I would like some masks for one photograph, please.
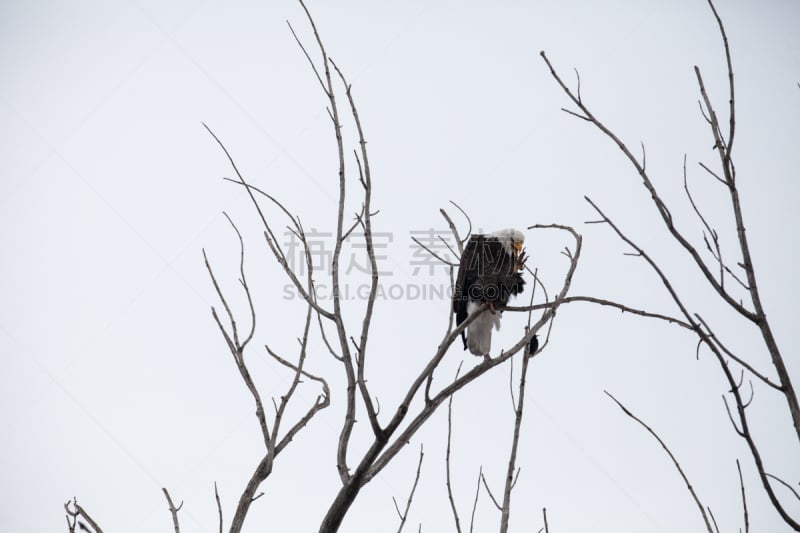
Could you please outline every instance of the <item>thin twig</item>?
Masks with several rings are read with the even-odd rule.
[[[222,508],[220,498],[216,481],[214,483],[215,498],[218,512],[219,522],[219,533],[223,533],[223,519]]]
[[[183,507],[183,502],[176,508],[173,502],[169,493],[166,488],[161,488],[167,500],[170,512],[172,517],[174,528],[175,533],[180,533],[180,528],[178,518],[178,511]]]
[[[515,419],[513,433],[512,443],[506,475],[501,513],[500,533],[507,533],[511,507],[511,493],[515,482],[514,471],[516,467],[517,452],[519,440],[524,407],[526,378],[529,363],[531,359],[528,346],[526,347],[522,356],[522,367],[520,371],[519,390],[519,399],[515,407]]]
[[[452,408],[453,396],[450,396],[448,402],[447,425],[447,439],[445,460],[446,474],[446,487],[450,506],[454,520],[457,533],[462,533],[459,517],[452,490],[450,461],[451,453],[452,421]],[[462,365],[460,363],[455,377],[457,377]]]
[[[587,302],[618,309],[624,313],[628,313],[648,318],[652,318],[665,321],[679,326],[686,329],[693,330],[693,326],[689,323],[685,321],[675,317],[633,308],[620,303],[605,299],[588,296],[566,296],[563,300],[530,305],[526,306],[507,306],[502,309],[503,311],[518,312],[527,312],[546,309],[554,306],[558,306],[575,302]]]
[[[443,258],[420,242],[416,237],[411,237],[412,241],[413,241],[422,248],[435,258],[444,264],[449,266],[456,267],[458,266],[458,264],[447,260]]]
[[[476,489],[472,509],[470,521],[470,533],[473,533],[475,517],[478,502],[480,493],[481,481],[483,476],[482,471],[482,465],[479,469],[479,472],[476,484]]]
[[[287,24],[296,42],[304,54],[310,65],[321,86],[323,91],[328,94],[328,89],[323,81],[321,76],[318,71],[316,65],[312,59],[304,46],[294,30],[290,22],[287,20]]]
[[[489,487],[485,477],[482,473],[481,475],[481,480],[486,491],[495,506],[498,510],[502,511],[502,508],[500,504],[494,496]]]
[[[72,502],[68,501],[63,505],[67,514],[67,522],[71,532],[73,532],[78,517],[84,519],[93,529],[95,533],[103,533],[103,531],[93,518],[86,512],[84,508],[77,503],[77,499],[73,498]],[[85,529],[83,523],[77,522],[81,529]],[[68,507],[72,504],[73,510]],[[70,523],[70,518],[72,518],[72,522]]]
[[[746,497],[743,477],[739,460],[736,459],[737,470],[739,478],[742,500],[743,513],[745,532],[743,533],[749,533],[749,516]]]
[[[414,481],[408,497],[404,511],[401,513],[397,505],[396,499],[393,496],[393,501],[401,521],[398,528],[397,533],[401,533],[406,522],[409,512],[420,477],[422,463],[424,454],[422,446],[420,446],[419,458]]]
[[[719,281],[720,287],[724,288],[724,282],[725,264],[723,260],[717,232],[712,229],[696,204],[688,186],[686,163],[687,156],[684,153],[683,162],[683,180],[684,190],[689,201],[695,213],[705,228],[709,235],[711,235],[714,245],[714,250],[712,250],[708,242],[706,241],[707,246],[712,255],[717,261],[719,265]]]
[[[610,397],[620,408],[626,415],[634,420],[647,430],[658,442],[668,455],[672,461],[675,467],[686,485],[688,490],[696,504],[700,512],[709,533],[714,533],[709,517],[702,503],[697,495],[679,463],[664,441],[644,422],[629,410],[611,394],[607,391],[604,391],[606,395]]]
[[[451,200],[450,203],[458,209],[467,221],[468,225],[468,229],[464,236],[460,241],[461,245],[460,250],[461,248],[463,252],[463,245],[468,241],[472,234],[472,228],[473,228],[472,224],[471,219],[465,211],[460,205],[455,202]]]
[[[796,499],[800,500],[800,495],[790,484],[776,476],[768,473],[767,472],[766,476],[778,482],[790,490]]]
[[[727,187],[727,184],[724,179],[721,178],[718,174],[713,171],[703,163],[699,162],[698,164],[707,172],[713,177],[721,183]]]
[[[710,506],[707,509],[708,513],[711,518],[714,528],[715,533],[720,533],[719,527],[717,523],[716,519]]]

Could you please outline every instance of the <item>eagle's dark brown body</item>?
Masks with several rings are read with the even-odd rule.
[[[462,254],[453,296],[453,311],[456,315],[456,321],[459,326],[472,313],[480,309],[485,304],[489,304],[492,310],[484,314],[495,314],[494,309],[506,306],[510,298],[523,292],[525,282],[519,272],[520,264],[518,253],[523,237],[521,233],[515,230],[505,230],[496,234],[484,235],[473,235],[468,242]],[[467,336],[478,335],[485,337],[469,343],[470,351],[478,355],[487,355],[492,327],[499,327],[499,315],[477,318],[469,327],[466,335],[462,332],[465,350],[468,346]]]

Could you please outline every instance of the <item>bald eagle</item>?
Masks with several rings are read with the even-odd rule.
[[[524,236],[521,231],[514,229],[505,229],[489,234],[472,235],[462,253],[453,295],[453,309],[458,326],[471,315],[487,306],[489,310],[474,320],[461,334],[465,349],[478,356],[487,356],[490,350],[492,328],[500,329],[500,312],[495,309],[506,305],[511,297],[522,293],[525,282],[520,273],[524,266],[526,255],[522,247]]]

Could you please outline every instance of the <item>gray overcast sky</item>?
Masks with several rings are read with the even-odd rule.
[[[64,529],[63,503],[75,495],[107,531],[170,531],[162,485],[183,502],[182,531],[216,531],[213,482],[220,486],[226,522],[262,450],[254,408],[208,310],[218,304],[201,259],[204,247],[238,312],[247,308],[237,289],[238,244],[222,210],[239,223],[248,245],[247,268],[259,312],[259,330],[248,357],[265,395],[282,390],[291,377],[268,362],[262,344],[294,356],[304,311],[267,255],[255,215],[240,190],[220,178],[233,174],[223,154],[200,124],[203,120],[220,136],[250,180],[280,198],[319,234],[333,231],[337,188],[335,150],[322,92],[285,24],[288,18],[309,46],[312,35],[296,2],[41,1],[0,3],[0,247],[2,254],[0,328],[1,530],[50,532]],[[309,3],[330,54],[351,80],[370,147],[386,294],[376,308],[369,376],[387,414],[436,345],[447,322],[449,302],[435,293],[449,282],[445,269],[420,267],[411,235],[446,228],[437,211],[453,199],[469,212],[477,230],[555,222],[574,225],[584,235],[586,248],[572,292],[610,298],[655,311],[674,312],[653,274],[602,227],[582,224],[594,218],[582,195],[589,195],[672,270],[679,288],[758,368],[771,369],[756,337],[713,301],[677,248],[667,241],[636,174],[612,144],[583,122],[559,111],[567,104],[537,53],[544,49],[567,81],[580,71],[584,101],[632,147],[646,146],[648,167],[683,229],[701,245],[701,231],[682,194],[681,162],[687,154],[690,180],[714,224],[730,229],[730,213],[713,181],[699,171],[697,162],[715,163],[711,137],[699,113],[693,65],[699,65],[723,116],[727,96],[723,52],[713,16],[703,0],[578,2],[351,1]],[[765,499],[744,446],[731,429],[720,397],[726,388],[709,354],[695,358],[695,340],[675,328],[584,306],[561,311],[549,347],[532,365],[511,531],[537,531],[546,506],[552,531],[686,531],[703,529],[701,518],[661,448],[602,394],[608,389],[657,429],[679,459],[724,532],[742,528],[735,458],[742,458],[754,531],[786,530]],[[737,83],[737,171],[757,268],[770,318],[793,375],[800,380],[796,328],[798,285],[795,275],[800,113],[800,3],[793,1],[718,1],[729,34]],[[248,518],[249,530],[315,531],[338,485],[333,448],[342,411],[341,384],[331,377],[335,401],[286,449]],[[502,485],[512,421],[506,368],[456,397],[454,404],[454,476],[458,506],[468,516],[480,465],[497,493]],[[397,528],[391,497],[404,501],[413,478],[419,443],[425,443],[425,463],[409,526],[431,532],[452,530],[443,483],[444,412],[362,494],[342,530],[385,531]],[[760,390],[752,407],[769,467],[793,483],[800,481],[800,458],[785,406]],[[526,231],[531,263],[554,289],[565,271],[564,236]],[[478,507],[476,531],[492,531],[499,517],[484,495]],[[524,319],[508,315],[494,347],[510,345]],[[318,341],[308,367],[323,373],[336,369]],[[446,371],[476,360],[454,347]],[[344,307],[354,324],[361,303],[356,296]],[[298,400],[312,402],[317,391],[309,384]],[[354,292],[365,279],[356,275],[349,281]],[[722,242],[734,259],[731,233]],[[800,505],[781,494],[795,514]]]

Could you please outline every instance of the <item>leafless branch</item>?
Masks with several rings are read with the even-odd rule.
[[[65,516],[68,528],[68,533],[75,533],[75,529],[77,520],[77,517],[70,514],[69,515],[69,510],[67,510],[67,514]],[[68,504],[65,504],[65,508],[66,506]]]
[[[316,413],[330,404],[330,391],[326,380],[307,371],[303,367],[306,356],[310,318],[306,319],[306,328],[302,339],[300,359],[298,364],[294,364],[278,355],[267,346],[265,347],[269,355],[279,363],[295,372],[294,378],[287,392],[283,395],[275,417],[275,427],[272,445],[274,446],[276,456],[290,442],[300,429],[304,427]],[[321,384],[322,391],[314,403],[308,410],[305,415],[299,418],[280,440],[276,442],[277,432],[288,404],[300,383],[301,375]]]
[[[448,224],[451,232],[456,242],[458,252],[457,254],[446,240],[440,235],[436,236],[452,254],[458,260],[463,252],[464,244],[469,238],[472,228],[472,224],[469,217],[457,203],[450,201],[464,216],[467,220],[469,227],[466,237],[462,239],[452,219],[444,209],[440,209],[440,213]],[[433,257],[442,263],[451,267],[457,267],[458,263],[444,258],[423,244],[417,238],[412,237],[413,241],[427,252]]]
[[[686,485],[688,490],[696,504],[700,512],[709,533],[714,533],[708,514],[702,503],[698,497],[678,461],[663,440],[644,422],[636,416],[612,395],[608,392],[604,391],[606,395],[610,397],[622,410],[626,415],[634,420],[647,430],[658,442],[671,459],[675,467]]]
[[[457,533],[462,533],[459,516],[455,503],[452,490],[450,461],[451,453],[452,423],[452,408],[453,396],[451,395],[448,401],[447,426],[447,441],[445,458],[446,478],[446,486],[450,507],[454,520]],[[456,373],[456,379],[461,368],[460,364]]]
[[[455,257],[460,257],[460,254],[457,254],[450,245],[442,236],[438,236],[438,238],[448,250]]]
[[[393,497],[395,508],[401,520],[398,528],[397,533],[401,533],[406,521],[420,477],[422,463],[424,454],[422,446],[420,446],[419,459],[416,472],[415,479],[408,497],[405,508],[403,512],[400,511],[395,498]]]
[[[347,231],[343,235],[343,239],[346,241],[357,227],[364,227],[363,217],[364,215],[364,206],[362,205],[361,211],[355,214],[353,223]]]
[[[713,524],[715,533],[720,533],[719,528],[712,510],[709,506],[706,509],[711,519],[712,523]]]
[[[512,407],[512,411],[516,412],[517,404],[514,392],[513,380],[514,372],[514,359],[512,358],[509,362],[509,390]]]
[[[724,179],[723,179],[716,173],[703,163],[702,162],[698,162],[699,166],[701,166],[708,173],[722,184],[726,186],[727,188],[727,184]]]
[[[173,502],[169,493],[166,488],[161,488],[167,500],[170,512],[172,517],[175,533],[180,533],[180,528],[178,518],[178,511],[183,507],[183,502],[176,508]]]
[[[648,318],[652,318],[662,320],[679,326],[686,329],[693,330],[693,326],[689,323],[685,321],[675,317],[633,308],[620,303],[605,299],[588,296],[566,296],[562,301],[556,302],[555,301],[525,306],[505,306],[502,311],[521,312],[526,312],[546,309],[556,305],[558,306],[575,302],[586,302],[619,309],[622,313],[628,313]]]
[[[481,472],[481,480],[486,492],[489,496],[496,508],[500,511],[502,511],[502,508],[500,504],[494,496],[490,489],[486,480],[485,476]]]
[[[640,141],[640,143],[642,151],[642,169],[646,171],[646,151],[645,146],[643,141]]]
[[[752,380],[748,380],[748,382],[750,386],[750,395],[748,399],[748,400],[743,403],[743,408],[746,409],[751,403],[754,397],[754,389],[752,384]]]
[[[468,221],[469,225],[469,229],[465,238],[461,238],[457,229],[452,219],[444,209],[440,209],[440,213],[448,224],[452,234],[456,242],[459,251],[457,255],[455,254],[458,258],[463,252],[463,248],[464,244],[469,238],[471,231],[471,222],[469,218],[463,210],[458,205],[451,201],[452,204],[458,208]]]
[[[721,340],[711,329],[705,320],[699,314],[695,313],[695,316],[708,333],[707,337],[715,343],[723,353],[746,369],[752,374],[767,385],[781,392],[782,388],[760,372],[755,369],[744,360],[733,353],[723,344]]]
[[[226,311],[230,324],[228,328],[223,325],[214,307],[212,307],[212,315],[233,357],[242,378],[256,404],[256,415],[261,429],[265,447],[265,454],[252,474],[239,500],[231,525],[231,533],[240,531],[250,506],[259,496],[255,495],[259,486],[271,473],[275,458],[316,413],[329,405],[329,393],[326,381],[303,370],[311,321],[316,310],[318,318],[321,312],[313,296],[314,290],[310,257],[302,226],[297,218],[291,215],[280,203],[273,199],[286,213],[294,225],[292,229],[301,241],[306,251],[307,277],[305,290],[308,297],[306,301],[308,305],[303,335],[300,341],[300,354],[297,364],[290,363],[268,349],[271,356],[295,372],[294,377],[288,389],[281,397],[280,406],[275,403],[275,415],[271,428],[267,419],[260,393],[251,375],[244,358],[244,352],[247,344],[253,337],[256,321],[256,316],[251,292],[246,279],[244,265],[244,246],[241,234],[230,218],[226,216],[236,232],[240,245],[240,283],[247,298],[251,321],[251,328],[244,340],[240,340],[237,322],[211,267],[207,255],[203,252],[206,267],[215,289]],[[322,383],[323,392],[303,416],[298,419],[285,435],[281,435],[280,428],[286,408],[299,384],[302,375]],[[239,177],[259,212],[266,229],[265,234],[273,252],[280,263],[283,255],[274,243],[274,236],[255,199],[253,191],[269,196],[256,188],[249,186]],[[287,274],[294,275],[288,267],[284,258],[282,263]]]
[[[738,190],[736,186],[736,169],[731,155],[735,130],[735,106],[734,75],[729,44],[723,23],[712,1],[707,0],[716,20],[724,46],[729,86],[729,124],[727,141],[723,140],[721,130],[706,90],[699,68],[694,67],[701,95],[710,114],[712,122],[711,127],[720,161],[725,182],[727,186],[734,215],[737,237],[740,248],[742,260],[741,264],[746,274],[748,289],[754,312],[754,321],[758,326],[779,378],[784,397],[788,405],[797,438],[800,440],[800,405],[783,358],[773,334],[765,310],[762,305],[744,222]],[[800,531],[800,523],[790,518],[780,507],[779,512],[786,522]]]
[[[778,499],[767,477],[759,449],[750,431],[744,404],[734,378],[729,368],[723,352],[694,318],[674,289],[670,280],[663,271],[649,255],[625,235],[590,199],[586,198],[589,202],[618,236],[622,240],[630,246],[645,260],[661,279],[662,284],[668,292],[688,323],[692,325],[692,329],[705,344],[712,350],[718,361],[720,368],[731,387],[731,393],[734,398],[739,422],[738,426],[733,420],[733,416],[727,404],[727,399],[723,396],[728,413],[735,430],[746,442],[749,448],[763,485],[773,506],[787,524],[800,532],[800,524],[790,516]],[[790,411],[794,414],[794,404],[796,398],[789,382],[784,380],[780,367],[776,364],[776,369],[781,377],[782,389],[790,405]],[[762,327],[762,334],[772,333]],[[768,350],[771,344],[767,341]]]
[[[516,467],[517,455],[524,406],[526,378],[531,354],[529,352],[529,347],[525,347],[522,357],[522,367],[520,371],[520,377],[518,389],[519,395],[519,399],[515,407],[515,419],[513,433],[512,444],[507,468],[506,475],[501,512],[500,533],[506,533],[508,530],[508,526],[511,508],[511,494],[515,481],[514,472]]]
[[[800,495],[790,484],[776,476],[768,473],[767,472],[766,476],[778,482],[782,485],[790,490],[796,499],[800,500]]]
[[[476,486],[475,495],[472,508],[470,522],[470,533],[473,533],[475,519],[475,515],[480,494],[481,480],[483,478],[482,467],[481,465],[477,479]]]
[[[738,435],[744,438],[746,435],[743,430],[739,428],[734,420],[733,416],[730,409],[727,399],[723,394],[722,398],[730,421],[734,429]],[[739,392],[735,388],[730,390],[733,391]]]
[[[215,481],[214,485],[215,497],[218,513],[219,521],[219,533],[223,533],[223,516],[221,503],[218,490],[217,484]]]
[[[684,190],[692,208],[710,236],[713,238],[714,249],[711,248],[710,244],[706,239],[706,244],[707,248],[719,265],[719,281],[720,287],[724,288],[724,282],[725,264],[723,260],[717,232],[712,229],[696,204],[688,186],[687,172],[686,167],[686,154],[684,154],[683,163],[683,180]]]
[[[725,28],[721,19],[712,0],[708,0],[709,5],[717,22],[723,43],[725,52],[727,71],[729,83],[729,136],[726,144],[727,148],[728,157],[730,157],[730,151],[732,150],[735,128],[735,93],[734,74],[733,70],[729,44]]]
[[[426,251],[432,256],[444,264],[453,267],[457,267],[458,264],[447,260],[443,258],[439,255],[423,244],[415,237],[411,237],[412,241],[413,241],[422,248]]]
[[[561,108],[561,112],[562,111],[577,118],[590,122],[591,122],[591,118],[585,116],[579,113],[577,113],[573,111],[566,108]]]
[[[237,166],[233,158],[223,143],[207,125],[203,123],[205,128],[218,144],[225,154],[239,180],[229,180],[244,187],[265,229],[264,236],[269,247],[274,256],[305,301],[314,306],[315,310],[330,320],[335,318],[334,314],[320,307],[313,296],[306,290],[295,273],[290,266],[284,253],[278,244],[277,239],[268,220],[256,198],[254,192],[259,192],[282,210],[290,219],[294,225],[294,229],[301,231],[299,223],[291,214],[285,206],[272,196],[247,183]]]
[[[330,275],[333,295],[333,320],[335,324],[341,352],[339,359],[343,366],[344,373],[347,380],[345,415],[339,437],[337,449],[337,467],[343,487],[350,487],[350,471],[347,460],[347,453],[355,421],[357,388],[367,408],[371,426],[376,434],[380,430],[370,396],[362,379],[364,351],[358,355],[362,363],[357,377],[349,345],[341,304],[339,259],[341,255],[344,234],[343,223],[346,193],[346,184],[344,144],[337,100],[333,85],[330,66],[336,67],[329,57],[312,16],[303,0],[299,0],[314,35],[321,58],[323,76],[314,65],[314,71],[322,86],[328,102],[329,115],[332,122],[337,150],[339,186],[335,246],[332,256]],[[346,491],[339,495],[323,521],[322,530],[336,530],[350,504],[341,503],[340,499],[351,500],[356,494]],[[365,157],[363,170],[363,183],[365,191],[363,220],[367,245],[371,247],[371,231],[369,227],[370,207],[370,182],[368,162]],[[362,154],[365,153],[365,143],[355,107],[350,105],[359,131]],[[370,314],[374,295],[375,278],[377,274],[373,256],[370,251],[373,280],[373,288],[368,305]],[[350,88],[340,71],[340,76],[350,99]],[[362,340],[366,344],[366,337],[362,335]]]
[[[367,255],[370,263],[370,288],[365,309],[357,355],[357,381],[373,432],[378,435],[383,431],[377,419],[377,412],[374,406],[364,378],[365,361],[367,349],[367,344],[377,291],[379,277],[374,248],[371,219],[373,214],[371,210],[372,182],[366,142],[359,114],[352,93],[352,87],[347,81],[343,73],[334,62],[330,60],[346,89],[346,93],[358,135],[361,155],[361,160],[356,156],[360,172],[363,176],[361,180],[364,188],[364,237]]]
[[[317,320],[319,329],[321,336],[326,347],[331,356],[335,359],[341,362],[342,360],[342,356],[338,355],[333,348],[330,343],[327,337],[324,326],[322,322],[321,315],[317,312]]]
[[[91,526],[95,533],[103,533],[103,531],[93,518],[77,503],[77,499],[73,498],[73,501],[67,501],[64,505],[68,525],[70,533],[74,533],[74,528],[77,522],[80,528],[85,529],[83,523],[77,521],[78,518],[81,518],[87,522]],[[72,509],[70,509],[70,504],[72,505]]]
[[[744,482],[742,474],[741,467],[739,460],[737,458],[736,462],[739,479],[742,498],[743,517],[744,519],[745,533],[749,533],[749,517]]]
[[[692,258],[700,271],[720,296],[733,308],[743,316],[755,322],[757,318],[756,313],[745,308],[720,285],[693,245],[675,227],[670,211],[661,198],[643,166],[631,152],[623,141],[592,114],[588,108],[564,83],[558,75],[544,52],[539,53],[546,63],[551,75],[561,87],[564,92],[581,110],[585,116],[580,116],[575,113],[571,113],[591,123],[615,143],[635,168],[642,179],[643,184],[648,191],[667,229],[672,236]]]
[[[455,202],[451,200],[450,203],[459,210],[466,220],[468,224],[468,229],[463,238],[461,238],[459,242],[461,243],[460,249],[463,251],[463,246],[469,239],[472,233],[473,226],[470,218],[463,208]]]
[[[321,76],[318,71],[315,63],[304,46],[294,30],[290,22],[287,20],[287,24],[295,40],[307,59],[311,68],[318,80],[323,91],[327,94],[329,89],[323,81]]]
[[[214,307],[212,305],[212,316],[225,340],[232,355],[242,378],[254,399],[256,406],[256,414],[266,446],[270,439],[270,431],[260,394],[251,376],[244,359],[244,350],[246,345],[240,342],[237,325],[226,299],[217,281],[204,249],[203,251],[205,265],[217,293],[229,317],[230,323],[230,333],[222,324]],[[254,313],[249,289],[245,282],[243,286],[250,306],[251,313]],[[247,341],[253,335],[249,334]],[[251,323],[255,324],[254,318]]]

